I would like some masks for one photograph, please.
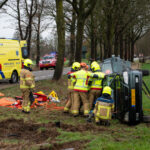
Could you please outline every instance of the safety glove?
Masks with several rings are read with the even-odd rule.
[[[68,79],[72,78],[71,77],[71,75],[68,75]]]
[[[98,78],[98,76],[99,75],[95,74],[94,73],[93,78]]]

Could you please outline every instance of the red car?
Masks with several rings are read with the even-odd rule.
[[[54,68],[55,70],[56,62],[56,57],[51,55],[46,55],[43,57],[44,58],[40,60],[39,64],[40,70],[43,70],[44,68],[48,70],[48,68]]]

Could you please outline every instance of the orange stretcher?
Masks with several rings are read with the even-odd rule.
[[[65,108],[61,106],[57,106],[54,102],[49,102],[48,100],[43,102],[41,98],[35,98],[35,100],[33,104],[32,103],[31,108],[36,108],[42,106],[46,108],[46,109],[55,110],[62,110]],[[15,99],[8,97],[4,97],[0,99],[0,106],[4,107],[8,107],[13,108],[22,109],[22,100],[20,96],[18,100],[15,100]]]

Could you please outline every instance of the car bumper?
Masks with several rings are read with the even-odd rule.
[[[53,67],[57,66],[54,64],[40,64],[39,67],[42,68]]]

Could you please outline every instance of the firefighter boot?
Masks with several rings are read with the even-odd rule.
[[[110,122],[108,120],[104,122],[105,127],[106,126],[110,126]]]

